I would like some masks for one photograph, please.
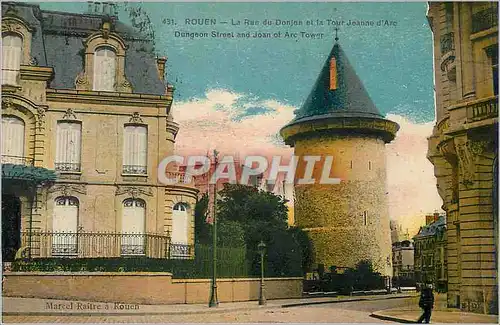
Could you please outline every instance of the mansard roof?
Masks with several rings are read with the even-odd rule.
[[[33,29],[31,49],[31,55],[36,61],[38,66],[48,66],[54,68],[54,78],[48,87],[56,89],[74,89],[76,76],[81,72],[84,66],[84,55],[85,51],[84,40],[90,35],[100,30],[105,14],[79,14],[63,12],[41,10],[38,4],[3,2],[2,7],[2,16],[4,16],[10,7],[8,14],[20,18]],[[111,17],[112,25],[112,31],[118,34],[124,41],[126,46],[125,69],[125,74],[132,87],[134,93],[141,93],[159,95],[165,95],[165,83],[158,75],[153,43],[147,37],[120,21],[115,17]]]

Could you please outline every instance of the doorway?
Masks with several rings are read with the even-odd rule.
[[[1,218],[2,226],[2,262],[10,262],[14,260],[16,253],[21,246],[21,203],[18,197],[11,195],[4,195],[2,197],[2,214]]]

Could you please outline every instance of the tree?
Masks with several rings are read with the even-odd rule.
[[[210,225],[206,223],[206,218],[208,210],[208,206],[209,200],[208,193],[204,193],[198,201],[195,206],[194,216],[195,220],[195,242],[201,244],[211,244],[211,230]]]
[[[218,226],[230,222],[240,225],[244,235],[244,241],[247,248],[247,256],[252,257],[251,269],[254,274],[260,274],[260,256],[257,251],[257,246],[262,239],[266,244],[266,276],[283,276],[292,274],[299,275],[303,274],[304,265],[309,266],[309,261],[304,263],[303,256],[310,257],[310,245],[306,234],[298,229],[288,230],[288,210],[285,199],[272,193],[260,190],[254,187],[236,184],[225,184],[224,189],[219,192],[217,218]],[[235,233],[231,232],[226,235],[234,237]],[[237,239],[231,238],[232,242]]]

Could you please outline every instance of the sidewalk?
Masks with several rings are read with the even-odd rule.
[[[431,323],[498,323],[498,315],[490,315],[471,313],[462,312],[455,310],[437,310],[432,312],[431,319]],[[370,315],[375,318],[402,323],[415,323],[422,313],[421,310],[402,308],[395,308],[375,312]]]
[[[401,299],[411,297],[411,295],[405,294],[382,295],[350,297],[343,296],[337,297],[327,297],[292,299],[268,300],[266,306],[259,306],[257,301],[234,302],[220,303],[218,307],[209,309],[208,304],[185,304],[163,305],[145,305],[82,301],[28,298],[2,297],[3,315],[100,315],[179,315],[208,313],[221,313],[254,309],[263,309],[295,307],[301,306],[321,304],[375,300],[394,299]]]

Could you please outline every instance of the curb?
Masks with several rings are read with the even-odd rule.
[[[408,298],[412,296],[407,296],[402,296],[381,298],[366,298],[344,299],[323,301],[281,304],[270,304],[263,306],[253,305],[243,307],[227,308],[206,309],[198,310],[193,310],[183,311],[179,310],[175,311],[162,311],[140,312],[117,312],[113,313],[109,312],[104,312],[100,313],[96,312],[49,312],[2,312],[2,315],[7,316],[135,316],[158,315],[182,315],[205,314],[224,313],[228,312],[245,311],[259,309],[286,308],[311,305],[340,303],[366,301]]]
[[[406,296],[389,297],[371,298],[365,298],[343,299],[334,300],[322,301],[312,302],[294,303],[281,305],[282,308],[286,308],[293,307],[310,305],[327,304],[342,303],[349,302],[370,301],[384,300],[395,299],[411,298],[413,296],[409,295],[404,295]]]
[[[387,315],[382,314],[378,312],[373,312],[375,313],[370,314],[370,317],[376,318],[378,319],[391,321],[401,323],[418,323],[414,320],[405,318],[401,318]]]

